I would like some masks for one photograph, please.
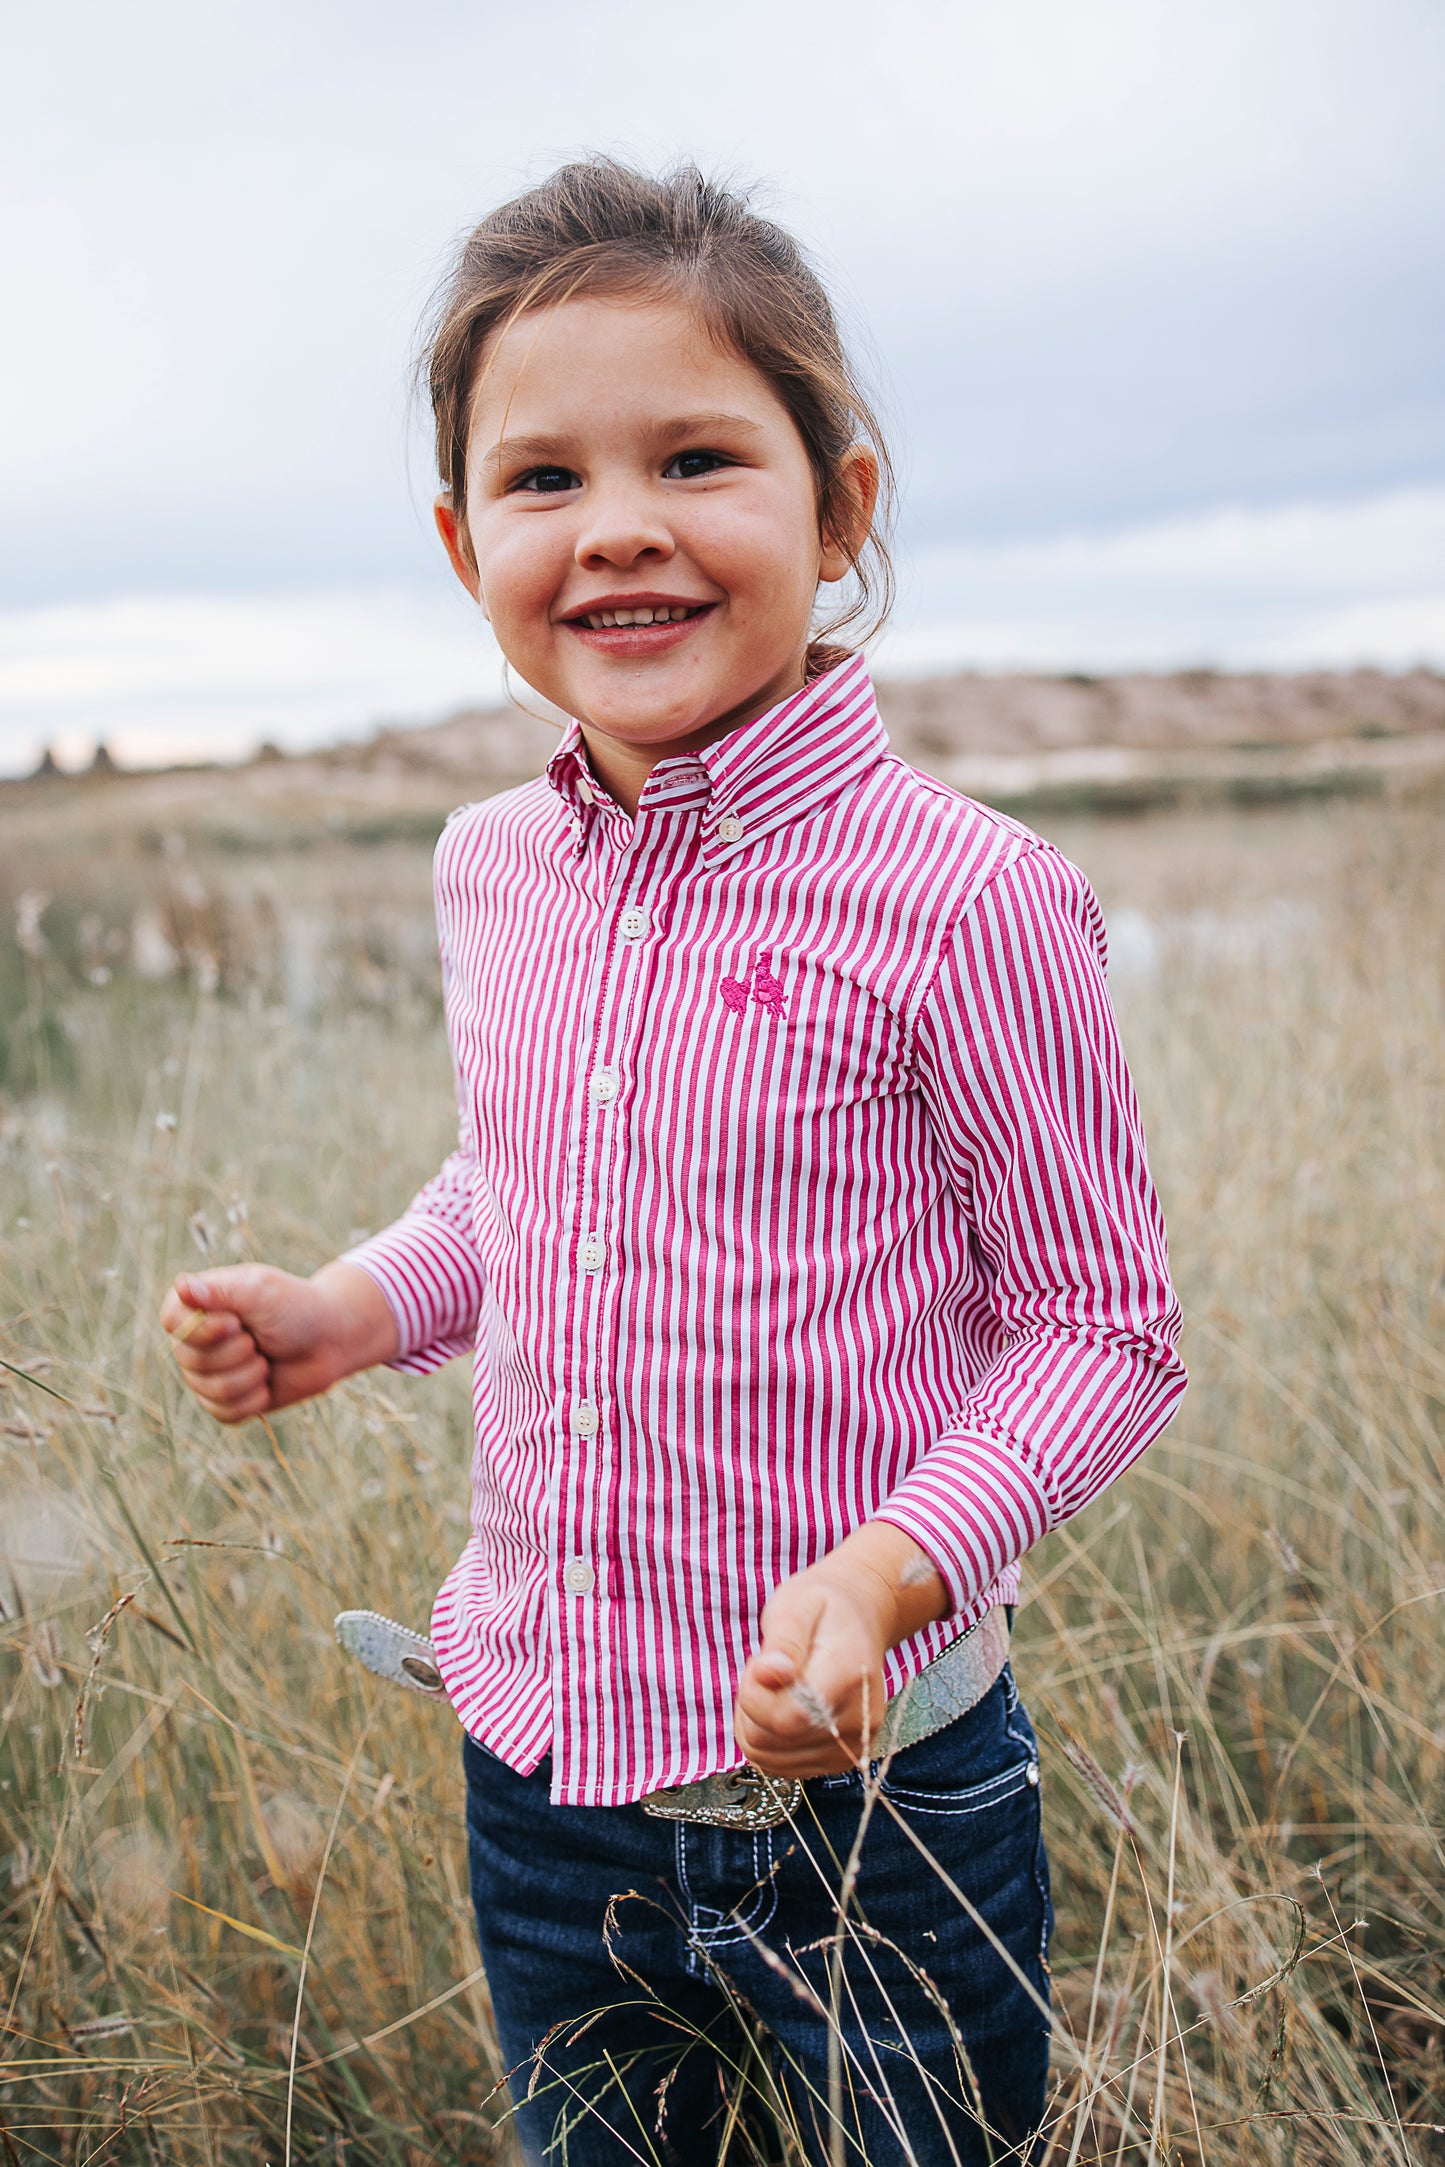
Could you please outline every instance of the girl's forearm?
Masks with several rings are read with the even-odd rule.
[[[401,1344],[394,1315],[377,1282],[362,1267],[336,1259],[312,1274],[311,1285],[331,1303],[334,1319],[330,1339],[337,1367],[333,1381],[395,1358]]]
[[[860,1525],[813,1570],[827,1576],[834,1570],[856,1599],[866,1602],[874,1612],[881,1645],[889,1649],[949,1614],[952,1606],[945,1583],[922,1548],[902,1530],[880,1519]]]

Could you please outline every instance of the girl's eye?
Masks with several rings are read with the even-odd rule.
[[[569,469],[552,466],[544,466],[529,470],[517,478],[511,485],[511,490],[538,493],[558,493],[580,486],[579,477]]]
[[[723,455],[709,450],[688,450],[675,456],[663,471],[665,478],[692,479],[714,471],[729,463]]]

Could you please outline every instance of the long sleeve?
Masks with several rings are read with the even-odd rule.
[[[388,1366],[407,1374],[424,1375],[473,1348],[487,1278],[474,1236],[473,1197],[477,1160],[467,1092],[454,1055],[459,1118],[458,1146],[395,1222],[345,1254],[343,1260],[367,1271],[384,1294],[399,1330],[399,1351]],[[440,953],[444,988],[449,995],[453,977],[444,929]]]
[[[367,1271],[384,1294],[399,1329],[399,1352],[388,1366],[408,1374],[423,1375],[473,1347],[486,1277],[470,1231],[472,1156],[462,1148],[451,1155],[396,1222],[346,1253],[342,1259]]]
[[[1165,1426],[1183,1392],[1185,1375],[1176,1351],[1180,1314],[1168,1274],[1162,1219],[1147,1167],[1140,1118],[1105,986],[1103,922],[1088,882],[1052,848],[1036,845],[1003,868],[961,914],[920,1009],[915,1038],[917,1074],[952,1182],[968,1217],[990,1295],[999,1351],[954,1419],[883,1504],[879,1516],[907,1531],[935,1563],[960,1610],[974,1601],[1045,1532],[1069,1519],[1123,1471]]]

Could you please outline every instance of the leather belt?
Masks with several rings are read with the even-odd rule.
[[[993,1685],[1009,1656],[1010,1613],[1000,1604],[989,1611],[889,1700],[870,1755],[875,1762],[930,1736],[968,1712]],[[644,1796],[640,1803],[651,1816],[747,1832],[775,1827],[795,1814],[803,1799],[801,1780],[772,1778],[749,1764]],[[353,1610],[340,1613],[334,1622],[339,1643],[375,1673],[426,1697],[444,1698],[445,1690],[430,1640],[373,1611]]]
[[[890,1699],[869,1756],[875,1762],[931,1736],[972,1709],[996,1681],[1007,1660],[1010,1640],[1009,1612],[998,1604]],[[650,1816],[735,1830],[754,1831],[775,1827],[796,1813],[804,1795],[802,1780],[771,1777],[749,1764],[646,1795],[639,1803]]]

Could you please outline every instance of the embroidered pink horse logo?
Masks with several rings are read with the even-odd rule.
[[[719,988],[724,1004],[734,1014],[742,1014],[751,996],[774,1020],[781,1021],[785,1016],[784,987],[771,970],[772,949],[756,950],[749,978],[741,981],[730,976],[724,977]]]

